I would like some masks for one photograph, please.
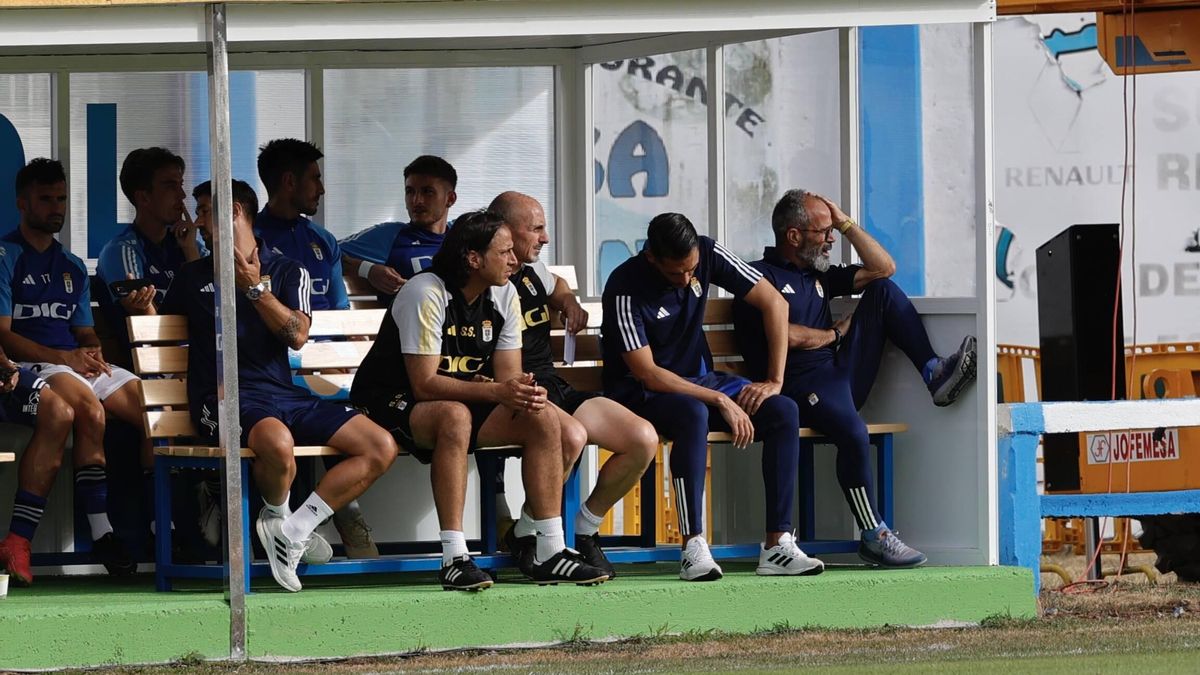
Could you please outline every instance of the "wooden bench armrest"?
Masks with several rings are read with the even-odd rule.
[[[5,452],[0,452],[0,462],[11,462],[15,461],[15,453]]]

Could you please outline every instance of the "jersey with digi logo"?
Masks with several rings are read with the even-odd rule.
[[[524,370],[533,373],[540,378],[543,373],[553,373],[553,355],[550,337],[551,326],[550,321],[549,293],[555,286],[555,277],[541,260],[524,266],[512,276],[511,281],[520,299],[520,307],[524,329],[522,335],[523,346],[522,351]]]
[[[520,349],[522,344],[519,300],[512,284],[490,288],[472,303],[468,303],[457,289],[449,289],[437,274],[430,271],[416,275],[402,287],[380,327],[375,343],[363,361],[354,379],[352,400],[365,400],[377,393],[390,394],[412,391],[403,356],[407,355],[439,355],[438,374],[462,380],[471,380],[477,375],[490,373],[494,351]]]
[[[339,245],[344,254],[376,264],[385,264],[394,269],[406,280],[431,267],[433,257],[439,249],[445,237],[445,233],[437,233],[411,224],[396,222],[385,222],[370,227],[340,241]],[[377,292],[378,299],[388,305],[394,296]],[[352,275],[358,270],[351,270]]]
[[[312,282],[311,304],[313,310],[346,309],[350,307],[349,298],[344,285],[340,248],[336,239],[330,232],[302,215],[290,220],[276,217],[265,206],[255,219],[254,232],[262,241],[266,249],[278,255],[294,260],[308,271]]]
[[[60,350],[73,350],[79,346],[71,328],[93,326],[87,268],[83,261],[69,252],[55,239],[45,251],[39,252],[31,246],[17,229],[0,239],[0,316],[11,316],[13,332],[44,346]]]

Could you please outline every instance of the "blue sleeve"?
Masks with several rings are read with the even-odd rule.
[[[8,247],[0,242],[0,316],[11,317],[13,312],[12,303],[12,286],[15,267],[20,250]]]
[[[712,255],[708,257],[712,265],[710,281],[730,292],[736,297],[740,298],[747,294],[762,277],[762,273],[717,242],[712,241]]]
[[[622,289],[613,288],[611,277],[602,297],[602,334],[605,341],[620,345],[620,353],[635,351],[649,344],[642,317],[642,301],[634,295],[625,293]]]
[[[398,233],[403,224],[396,222],[385,222],[370,227],[352,235],[340,241],[341,252],[347,255],[374,263],[385,263]]]
[[[77,267],[81,275],[82,288],[78,299],[76,308],[71,317],[69,324],[72,328],[77,327],[88,327],[95,326],[91,308],[90,283],[86,265],[78,258],[69,254],[71,260]]]
[[[212,252],[208,250],[204,242],[203,237],[200,232],[198,227],[194,235],[196,236],[198,249],[200,254],[200,258],[203,258],[211,254]]]
[[[330,308],[340,310],[350,308],[350,303],[343,277],[343,269],[341,257],[342,253],[338,240],[327,229],[321,228],[320,233],[331,253],[332,261],[329,283],[329,288],[327,294]]]
[[[854,285],[854,279],[858,270],[862,269],[862,265],[846,265],[844,266],[831,266],[824,275],[825,287],[830,297],[837,297],[855,294]]]
[[[99,256],[97,266],[97,274],[103,282],[110,299],[116,303],[116,299],[108,285],[112,282],[128,279],[131,274],[134,279],[143,279],[144,271],[144,253],[130,240],[114,240],[106,244]]]

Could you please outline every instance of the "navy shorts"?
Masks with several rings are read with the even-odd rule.
[[[17,385],[12,392],[0,395],[0,422],[5,422],[33,427],[36,423],[41,389],[46,386],[45,381],[26,368],[19,368]]]
[[[249,399],[243,392],[240,412],[241,440],[243,447],[247,446],[250,432],[256,424],[267,418],[279,419],[291,432],[295,445],[306,446],[328,445],[330,440],[347,422],[360,413],[351,406],[310,396],[274,396]],[[218,409],[215,396],[205,399],[201,406],[192,408],[193,420],[201,434],[215,442],[218,436]]]
[[[403,450],[425,464],[432,463],[433,449],[418,445],[413,438],[410,417],[415,404],[410,393],[398,392],[390,395],[382,393],[361,395],[354,400],[355,405],[374,422],[389,432]],[[471,429],[468,451],[472,453],[478,444],[478,433],[487,419],[496,408],[498,404],[483,402],[461,402],[469,410],[471,417]]]

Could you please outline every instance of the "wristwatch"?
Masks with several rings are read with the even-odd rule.
[[[264,292],[268,289],[264,282],[260,281],[260,282],[244,291],[245,298],[255,302],[259,300]]]
[[[852,219],[849,218],[834,225],[840,233],[844,234],[851,228],[858,224]]]
[[[835,351],[837,351],[843,338],[843,334],[841,332],[837,327],[833,327],[832,330],[834,333],[834,340],[827,346],[831,347]]]

